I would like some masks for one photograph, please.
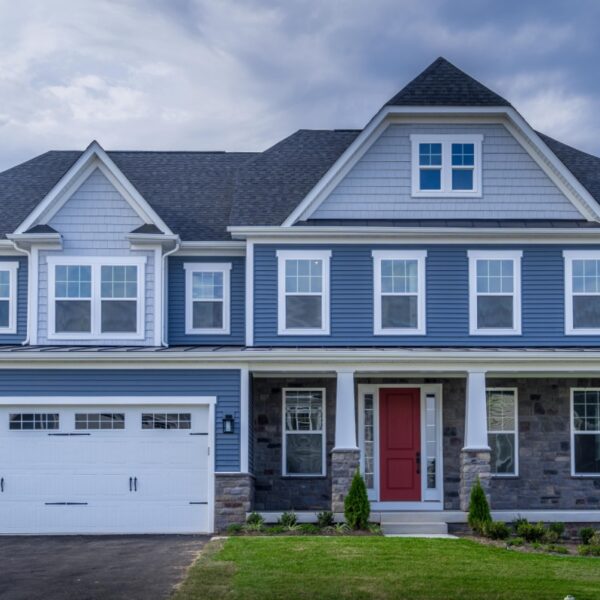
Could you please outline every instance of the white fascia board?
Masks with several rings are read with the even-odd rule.
[[[89,175],[96,168],[100,168],[107,177],[145,223],[156,225],[164,234],[174,234],[125,176],[100,145],[97,141],[93,141],[86,149],[79,158],[14,232],[21,235],[36,224],[51,218],[77,188],[82,183],[81,174]]]
[[[236,240],[232,241],[182,241],[175,255],[182,256],[244,256],[246,253],[246,241],[241,241]]]
[[[514,108],[505,106],[495,107],[412,107],[384,106],[373,118],[315,186],[284,221],[281,226],[290,227],[300,220],[305,219],[313,213],[324,200],[327,195],[339,182],[381,134],[393,121],[393,117],[424,116],[429,118],[440,117],[472,117],[503,118],[511,133],[516,134],[518,140],[538,164],[584,216],[589,220],[600,220],[600,207],[594,198],[558,158],[520,114]]]

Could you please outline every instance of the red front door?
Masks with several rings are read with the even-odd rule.
[[[421,501],[420,453],[421,449],[420,420],[420,389],[381,389],[379,403],[380,459],[380,501]]]

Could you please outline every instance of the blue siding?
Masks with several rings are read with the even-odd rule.
[[[18,344],[22,342],[26,339],[27,329],[27,314],[28,292],[28,262],[25,256],[8,256],[4,257],[0,257],[0,261],[18,262],[19,266],[17,273],[17,334],[0,334],[0,344]]]
[[[483,247],[453,245],[424,247],[428,252],[426,263],[426,316],[427,334],[419,336],[374,336],[373,331],[373,262],[371,250],[382,247],[365,245],[313,246],[332,249],[331,268],[331,336],[277,336],[277,270],[276,245],[255,246],[255,345],[260,346],[440,346],[506,347],[527,346],[549,347],[560,346],[600,346],[600,336],[565,336],[564,331],[564,269],[562,251],[567,248],[552,246],[523,246],[522,273],[522,336],[469,336],[468,250]]]
[[[181,344],[186,345],[245,345],[245,300],[244,296],[245,282],[245,257],[182,257],[178,256],[169,258],[168,335],[169,343],[175,345]],[[184,263],[191,262],[231,263],[231,326],[229,335],[185,335],[185,276]]]
[[[0,381],[0,396],[56,396],[58,404],[62,396],[217,396],[216,419],[216,471],[234,472],[240,470],[240,439],[239,434],[240,412],[240,371],[233,369],[160,369],[156,370],[112,369],[81,369],[71,370],[37,369],[2,370]],[[234,434],[224,435],[222,431],[222,419],[225,414],[233,414],[237,426]]]

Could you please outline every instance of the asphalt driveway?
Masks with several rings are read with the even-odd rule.
[[[164,600],[169,597],[173,588],[183,577],[187,568],[194,560],[209,538],[205,536],[72,536],[50,537],[0,537],[0,600]]]

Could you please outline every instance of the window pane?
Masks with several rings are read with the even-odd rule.
[[[286,261],[285,291],[288,293],[313,293],[317,294],[322,292],[322,260],[318,259],[314,260],[305,259],[292,259]]]
[[[473,170],[469,169],[452,169],[452,189],[457,191],[464,190],[473,190]]]
[[[382,328],[414,328],[418,327],[418,305],[417,296],[382,296]]]
[[[442,162],[442,148],[441,143],[423,143],[419,145],[419,164],[423,166],[441,166]]]
[[[0,300],[0,327],[8,327],[9,323],[9,300]]]
[[[573,296],[573,324],[574,328],[600,328],[600,296]]]
[[[127,332],[131,333],[137,331],[137,301],[125,300],[103,300],[101,304],[101,329],[102,333],[118,333]]]
[[[136,298],[137,294],[137,267],[133,266],[101,266],[101,292],[103,298]]]
[[[55,304],[55,329],[57,333],[89,333],[91,330],[91,302],[88,300],[57,300]]]
[[[382,293],[416,293],[418,290],[418,280],[417,273],[418,269],[416,260],[382,260]]]
[[[438,169],[420,169],[420,190],[441,190],[441,171]]]
[[[600,432],[600,392],[593,390],[588,390],[584,391],[578,391],[574,393],[573,410],[574,412],[573,417],[574,427],[575,431],[587,431]]]
[[[192,277],[192,296],[194,300],[217,300],[223,298],[223,272],[195,272]]]
[[[476,265],[477,285],[477,293],[513,293],[514,285],[514,266],[512,260],[489,260],[483,259],[477,261]]]
[[[322,323],[321,306],[322,300],[321,296],[286,296],[286,328],[290,329],[315,328],[322,328]]]
[[[287,391],[285,398],[285,418],[287,431],[321,431],[323,427],[323,397],[321,391]]]
[[[288,474],[321,474],[323,469],[322,452],[322,434],[286,434],[286,440],[287,444],[286,449],[286,469]]]
[[[452,146],[452,166],[474,166],[474,144],[470,143],[465,144],[455,143]]]
[[[513,328],[513,296],[478,296],[477,301],[477,325],[478,329],[505,328]]]
[[[587,473],[594,474],[600,474],[600,433],[598,434],[577,434],[574,436],[575,452],[575,469],[576,473],[581,474]]]
[[[600,261],[591,259],[573,260],[573,291],[576,293],[600,293]]]
[[[491,469],[492,473],[505,474],[515,474],[515,434],[507,434],[501,433],[499,434],[489,434],[489,444],[491,448]]]
[[[486,391],[487,403],[488,429],[495,432],[502,431],[515,431],[516,427],[515,418],[515,404],[516,400],[514,391],[504,390],[498,390],[496,391]]]
[[[208,302],[205,301],[193,303],[193,328],[202,329],[221,329],[223,326],[223,304],[221,300]]]
[[[8,271],[0,271],[0,298],[10,298],[10,275]]]
[[[91,266],[85,266],[69,265],[71,266],[57,265],[55,272],[55,296],[58,298],[89,298],[91,294]]]

